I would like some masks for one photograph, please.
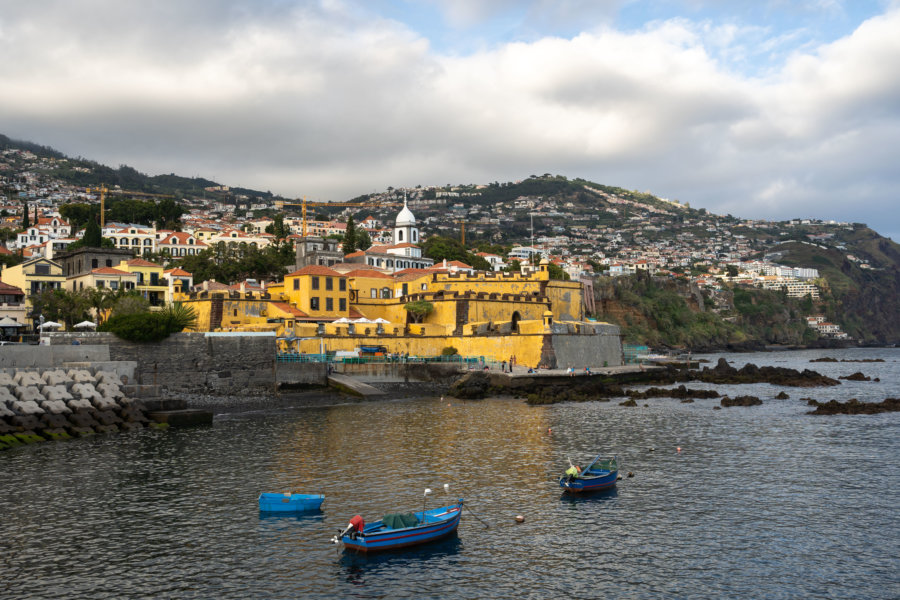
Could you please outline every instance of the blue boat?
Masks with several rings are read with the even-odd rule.
[[[263,512],[298,512],[319,510],[324,499],[324,495],[320,494],[304,494],[287,492],[285,493],[261,493],[259,497],[259,510]]]
[[[417,512],[389,514],[382,519],[367,525],[359,514],[353,517],[347,527],[331,540],[335,543],[342,543],[345,550],[352,550],[365,553],[388,551],[426,543],[446,537],[456,531],[462,514],[463,499],[459,498],[456,504]],[[426,496],[431,490],[426,490]]]
[[[559,479],[559,485],[566,493],[581,493],[599,491],[615,487],[618,477],[617,457],[605,458],[599,454],[584,470],[572,464],[564,476]]]

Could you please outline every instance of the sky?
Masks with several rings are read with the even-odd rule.
[[[138,2],[115,0],[0,0],[0,133],[114,166],[126,164],[150,175],[172,173],[319,201],[342,200],[392,187],[503,182],[548,173],[651,193],[720,214],[763,219],[815,218],[866,223],[884,236],[900,239],[900,0],[209,0]]]

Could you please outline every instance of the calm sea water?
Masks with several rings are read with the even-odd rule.
[[[786,388],[790,400],[773,400],[781,388],[765,385],[715,388],[726,394],[750,393],[763,399],[763,406],[714,410],[719,401],[648,400],[637,409],[596,402],[530,407],[518,400],[452,401],[433,398],[316,408],[234,412],[218,415],[211,427],[107,436],[0,452],[0,598],[610,598],[900,598],[900,415],[811,417],[802,398],[878,401],[900,395],[900,349],[862,349],[728,355],[736,367],[748,362],[815,370],[835,377],[859,371],[882,380],[823,389]],[[456,537],[424,548],[370,558],[339,553],[328,539],[357,512],[372,521],[387,512],[422,508],[423,488],[434,488],[428,507],[444,502],[444,482],[469,505]],[[578,499],[562,498],[555,481],[571,460],[584,463],[596,451],[617,452],[625,477],[614,491]],[[327,494],[321,513],[265,518],[257,512],[257,493],[290,489]],[[886,359],[884,363],[808,363],[817,356]]]

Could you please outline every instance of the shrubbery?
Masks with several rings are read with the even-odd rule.
[[[175,305],[158,312],[136,313],[112,316],[97,329],[110,332],[123,339],[134,342],[157,342],[163,340],[173,333],[180,332],[195,325],[197,318],[193,309],[179,305]]]

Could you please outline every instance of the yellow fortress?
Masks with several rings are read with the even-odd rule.
[[[518,366],[580,369],[622,365],[620,328],[611,324],[585,320],[583,283],[550,279],[547,259],[533,273],[477,272],[463,271],[440,265],[425,269],[402,269],[393,272],[363,263],[340,263],[329,266],[311,264],[286,275],[282,281],[262,287],[234,286],[229,289],[205,289],[188,294],[178,293],[175,298],[196,311],[199,331],[274,331],[281,351],[310,354],[358,351],[361,347],[381,346],[389,353],[433,358],[454,348],[459,355],[500,362],[513,358]]]

